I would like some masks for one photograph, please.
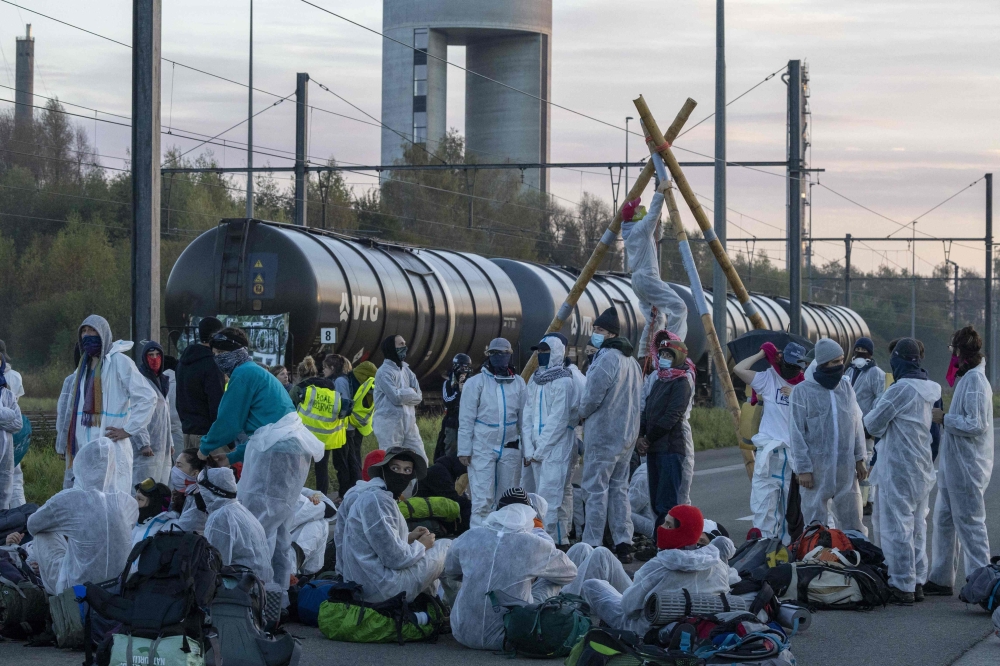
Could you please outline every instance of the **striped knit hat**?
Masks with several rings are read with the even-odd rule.
[[[504,492],[498,503],[498,509],[503,508],[511,504],[518,504],[518,503],[530,506],[530,501],[527,494],[523,488],[519,487],[514,487]]]

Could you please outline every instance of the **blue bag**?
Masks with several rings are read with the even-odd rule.
[[[27,416],[22,414],[22,429],[13,435],[14,457],[14,462],[15,466],[19,464],[27,452],[30,446],[30,440],[32,432],[31,423]]]
[[[318,579],[304,584],[299,590],[297,600],[298,617],[301,624],[317,627],[320,604],[328,600],[330,588],[338,582],[330,579]]]

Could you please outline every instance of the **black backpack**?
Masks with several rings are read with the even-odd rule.
[[[136,544],[130,554],[119,580],[121,592],[117,596],[98,585],[88,583],[86,599],[101,616],[122,623],[125,631],[139,637],[154,639],[161,636],[177,635],[200,636],[205,612],[215,596],[221,564],[220,553],[202,535],[173,529],[162,531]],[[129,575],[135,562],[138,570]]]

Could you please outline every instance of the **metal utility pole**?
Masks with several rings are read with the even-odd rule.
[[[248,111],[247,150],[247,168],[246,213],[248,219],[253,218],[254,209],[253,198],[253,86],[253,0],[250,1],[249,59]]]
[[[851,308],[851,263],[852,241],[852,234],[846,234],[845,239],[845,272],[844,276],[845,284],[845,291],[844,304],[846,308]]]
[[[788,64],[788,120],[789,144],[787,175],[788,205],[788,260],[790,319],[789,332],[795,334],[802,334],[801,309],[802,226],[804,193],[803,189],[804,175],[804,91],[802,65],[800,60],[791,60]]]
[[[298,73],[296,85],[296,146],[295,169],[295,208],[294,223],[299,226],[308,226],[307,208],[308,190],[308,173],[306,169],[308,158],[308,87],[309,77],[308,73]]]
[[[812,221],[812,190],[815,183],[809,181],[808,197],[805,203],[809,208],[806,251],[805,258],[806,262],[808,283],[807,292],[807,301],[812,302],[814,298],[813,261]],[[850,251],[848,248],[848,257]]]
[[[131,335],[137,350],[139,340],[158,340],[160,321],[160,196],[161,192],[160,151],[161,25],[161,0],[133,0],[131,169],[132,187],[132,241],[131,286],[132,290]]]
[[[953,327],[955,331],[959,330],[959,266],[956,262],[946,259],[946,265],[952,265],[954,272],[953,305]]]
[[[726,79],[725,52],[725,13],[724,0],[716,0],[716,75],[715,110],[714,222],[713,228],[723,248],[726,248],[727,234],[726,214],[727,210],[726,187]],[[721,348],[725,349],[728,341],[727,278],[720,264],[716,261],[713,265],[713,320]],[[714,368],[715,376],[713,380],[713,402],[716,407],[726,407],[722,383],[719,379],[719,373],[728,372],[728,368]]]
[[[993,346],[996,338],[993,328],[993,207],[993,174],[988,172],[985,176],[986,186],[986,260],[985,275],[985,347],[990,357],[990,383],[995,385],[997,368],[995,351]]]
[[[916,220],[912,224],[912,235],[914,240],[912,244],[911,275],[911,328],[910,337],[916,339],[915,331],[916,323],[916,285],[917,283],[915,269],[915,234]]]

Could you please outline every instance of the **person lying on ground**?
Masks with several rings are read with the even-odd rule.
[[[337,569],[345,580],[361,584],[365,601],[375,603],[387,600],[404,591],[411,601],[420,593],[436,586],[445,565],[445,559],[453,541],[447,539],[435,540],[434,534],[422,526],[410,532],[396,502],[412,481],[424,478],[427,469],[425,460],[408,448],[392,447],[386,451],[383,461],[369,466],[370,481],[357,483],[347,494],[340,508],[335,528],[337,555]]]
[[[704,530],[704,520],[700,510],[690,505],[679,505],[671,509],[664,524],[657,529],[658,554],[639,569],[631,586],[621,592],[605,581],[592,579],[582,582],[582,595],[604,623],[614,628],[636,632],[641,637],[650,627],[643,614],[643,609],[648,592],[655,591],[681,593],[684,589],[693,594],[706,594],[728,593],[731,587],[730,569],[717,545],[696,546]],[[735,552],[732,542],[727,537],[717,537],[718,543]]]

